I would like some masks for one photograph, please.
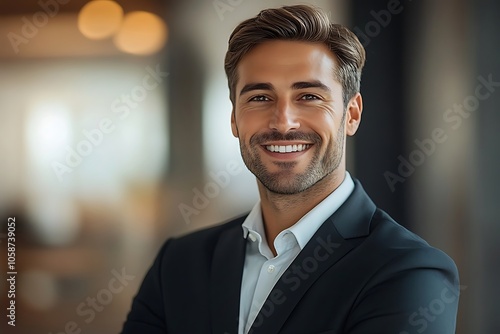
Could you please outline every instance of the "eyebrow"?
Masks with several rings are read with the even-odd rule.
[[[273,88],[271,84],[269,83],[248,83],[250,84],[246,84],[241,90],[239,95],[241,96],[242,95],[250,91],[257,90],[273,90]]]
[[[324,91],[329,92],[331,91],[329,87],[318,80],[311,81],[306,81],[296,82],[292,84],[291,88],[295,90],[305,89],[310,88],[318,88]],[[273,86],[269,83],[249,83],[244,86],[241,90],[239,94],[240,96],[250,91],[257,90],[274,90]]]
[[[318,88],[326,92],[330,92],[331,91],[329,87],[318,80],[315,80],[311,81],[297,82],[292,85],[292,89],[298,90],[301,89],[314,88]]]

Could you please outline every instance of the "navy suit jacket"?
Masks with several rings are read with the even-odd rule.
[[[444,253],[430,246],[423,240],[397,223],[388,215],[374,205],[357,180],[355,189],[345,203],[325,221],[275,285],[249,332],[256,334],[290,333],[299,334],[411,334],[415,333],[436,334],[453,334],[455,330],[459,291],[457,269],[453,261]],[[241,284],[246,244],[242,230],[244,216],[224,224],[168,240],[161,249],[134,300],[123,329],[123,334],[147,333],[151,334],[170,333],[193,334],[202,333],[237,334]]]

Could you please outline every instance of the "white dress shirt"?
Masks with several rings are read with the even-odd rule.
[[[292,226],[280,232],[274,240],[274,247],[278,255],[274,256],[267,242],[262,216],[260,201],[254,206],[242,225],[244,236],[247,240],[245,260],[240,295],[239,334],[246,334],[249,330],[270,292],[281,276],[327,218],[331,216],[348,198],[354,189],[354,183],[349,173],[346,172],[345,178],[339,187]]]

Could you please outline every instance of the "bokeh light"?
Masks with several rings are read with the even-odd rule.
[[[115,34],[120,28],[123,18],[123,9],[118,3],[108,0],[97,0],[87,3],[81,10],[78,17],[78,27],[83,35],[90,39],[103,39],[108,38]]]
[[[167,39],[167,27],[164,21],[158,16],[149,12],[139,11],[135,11],[125,15],[121,29],[114,38],[115,45],[122,51],[128,53],[138,55],[148,55],[153,54],[160,50],[164,45]]]

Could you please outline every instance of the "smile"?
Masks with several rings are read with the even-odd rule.
[[[271,152],[280,153],[284,153],[299,152],[303,151],[307,149],[312,145],[309,144],[300,144],[296,145],[269,145],[265,146],[266,149]]]

